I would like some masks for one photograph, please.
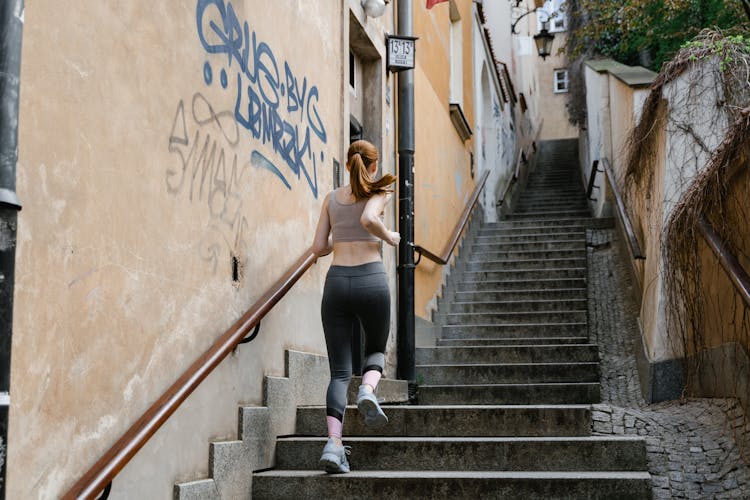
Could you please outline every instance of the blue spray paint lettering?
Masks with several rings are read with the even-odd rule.
[[[258,40],[255,31],[251,32],[247,21],[240,22],[232,3],[221,0],[197,0],[196,15],[198,37],[207,54],[226,54],[226,68],[222,68],[220,82],[223,88],[230,89],[224,73],[236,73],[236,91],[234,117],[238,124],[249,132],[254,139],[272,147],[274,151],[299,180],[303,174],[314,197],[318,197],[317,168],[318,155],[314,150],[321,149],[327,142],[327,133],[318,109],[320,96],[317,86],[311,85],[306,76],[299,79],[288,62],[283,62],[283,78],[273,50],[267,43]],[[278,177],[287,186],[291,186],[281,171],[266,158],[260,155],[275,168],[266,168]],[[207,78],[207,85],[215,79]]]

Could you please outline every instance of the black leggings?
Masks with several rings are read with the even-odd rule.
[[[352,327],[355,321],[360,321],[365,335],[365,357],[363,373],[370,370],[383,371],[385,349],[390,327],[390,295],[385,270],[381,261],[355,266],[331,266],[326,278],[321,308],[321,313],[328,354],[331,377],[327,393],[327,414],[342,421],[347,399],[348,388],[352,374]]]

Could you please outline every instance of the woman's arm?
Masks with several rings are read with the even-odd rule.
[[[316,229],[312,248],[313,252],[319,257],[327,255],[334,249],[329,236],[331,228],[328,213],[328,206],[330,193],[325,198],[321,210],[321,212]]]
[[[366,230],[375,236],[381,239],[390,245],[395,246],[399,244],[400,240],[400,236],[398,232],[388,230],[380,219],[380,214],[382,214],[386,205],[392,196],[389,192],[372,196],[367,202],[363,211],[360,222]]]

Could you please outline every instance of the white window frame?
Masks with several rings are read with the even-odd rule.
[[[565,93],[569,92],[569,87],[570,83],[569,78],[569,73],[567,68],[561,68],[559,69],[555,69],[553,73],[553,89],[555,94],[561,93]],[[558,87],[558,83],[563,83],[565,87],[561,89]],[[558,78],[559,74],[564,77],[562,79]]]
[[[566,17],[564,13],[558,11],[557,15],[550,20],[550,32],[562,32],[566,31]]]
[[[541,30],[543,22],[549,22],[548,29],[551,33],[563,32],[567,30],[567,22],[566,13],[561,9],[566,0],[547,0],[544,4],[543,10],[547,13],[549,13],[549,17],[542,15],[538,15],[537,18],[538,30]]]

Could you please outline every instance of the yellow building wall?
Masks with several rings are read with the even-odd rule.
[[[419,37],[415,73],[415,243],[439,254],[448,241],[475,184],[470,172],[470,153],[473,147],[473,138],[463,142],[451,121],[449,113],[450,71],[450,28],[449,3],[443,3],[428,11],[423,4],[414,10],[414,33]],[[429,319],[444,280],[444,268],[423,258],[415,272],[415,314]],[[473,105],[471,13],[472,6],[470,0],[462,0],[455,3],[462,18],[464,83],[463,87],[464,97],[463,110],[469,123],[473,123]]]
[[[67,2],[40,0],[26,3],[23,47],[19,137],[18,194],[25,207],[19,217],[12,362],[7,498],[57,498],[195,360],[309,247],[323,197],[331,189],[333,158],[343,163],[342,48],[344,15],[341,2],[318,2],[231,0],[236,19],[216,7],[225,2]],[[170,487],[179,472],[206,477],[209,439],[236,436],[238,403],[261,404],[263,375],[284,375],[284,348],[326,354],[318,310],[327,258],[310,270],[265,321],[259,339],[235,352],[203,383],[209,399],[192,405],[190,398],[175,418],[183,422],[173,463],[158,464]],[[230,47],[214,32],[210,20],[223,32],[233,33]],[[168,487],[153,498],[172,496]]]

